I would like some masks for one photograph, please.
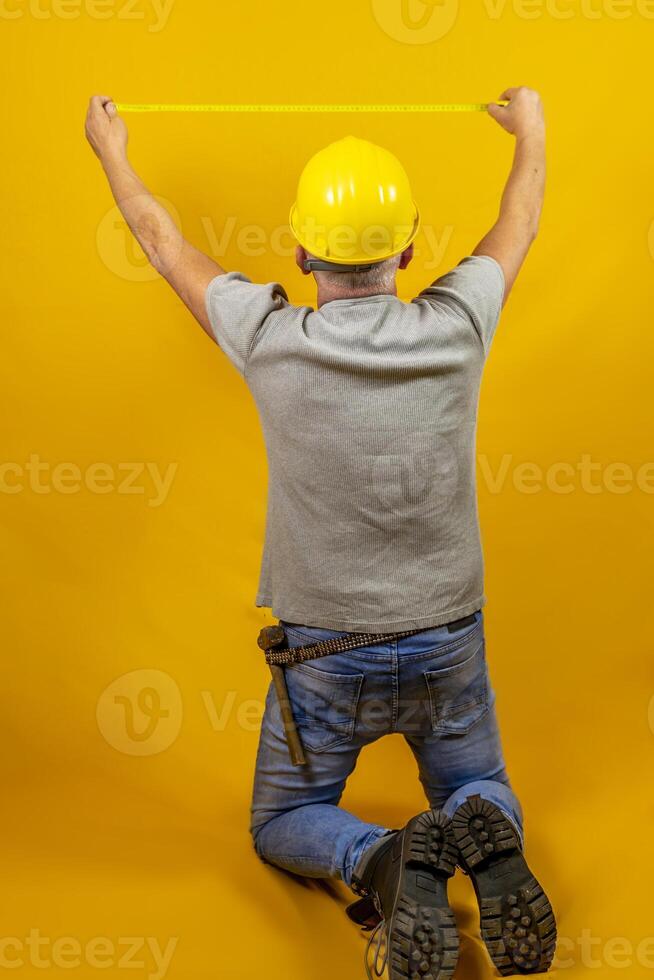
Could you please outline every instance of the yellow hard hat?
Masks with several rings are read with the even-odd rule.
[[[290,210],[290,226],[295,237],[308,252],[327,263],[340,266],[371,265],[401,253],[415,238],[419,230],[420,216],[412,195],[407,174],[398,159],[389,151],[367,140],[349,136],[327,146],[309,160],[300,176],[296,201]]]

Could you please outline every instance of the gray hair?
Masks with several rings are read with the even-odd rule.
[[[338,291],[348,294],[357,294],[362,292],[369,294],[387,292],[393,288],[395,278],[401,259],[401,255],[396,255],[364,271],[352,272],[319,271],[315,270],[313,274],[318,282]]]

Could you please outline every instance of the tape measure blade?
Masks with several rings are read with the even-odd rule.
[[[488,110],[488,103],[450,104],[369,105],[363,104],[341,105],[284,104],[136,104],[116,103],[117,111],[129,113],[180,112],[254,113],[409,113],[464,112],[484,112]],[[499,102],[498,105],[506,105],[508,102]]]

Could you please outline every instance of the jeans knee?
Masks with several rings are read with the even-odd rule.
[[[251,824],[250,829],[250,835],[253,848],[258,856],[262,858],[261,846],[261,832],[265,826],[265,822],[257,824]]]
[[[256,820],[252,820],[250,827],[250,834],[254,850],[259,858],[266,863],[265,850],[265,836],[264,832],[268,826],[272,823],[278,814],[260,817]]]
[[[498,782],[509,788],[511,784],[509,778],[506,768],[503,768],[487,780],[485,781],[492,782]]]

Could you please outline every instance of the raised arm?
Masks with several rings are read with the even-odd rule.
[[[526,87],[508,89],[499,100],[509,100],[507,107],[491,104],[488,109],[490,115],[508,132],[516,137],[514,161],[502,198],[498,219],[471,254],[491,256],[502,266],[505,280],[504,304],[538,230],[545,188],[545,125],[542,104],[538,93]]]
[[[114,198],[128,225],[154,268],[167,280],[209,336],[215,339],[210,327],[205,304],[205,293],[210,280],[225,272],[219,264],[186,241],[166,209],[153,197],[132,168],[127,157],[127,129],[112,100],[106,96],[94,96],[90,101],[86,119],[86,136],[101,163],[109,182]]]

